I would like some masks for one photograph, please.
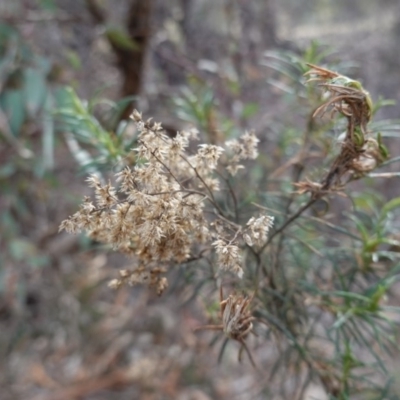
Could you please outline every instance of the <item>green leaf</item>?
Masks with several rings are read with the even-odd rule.
[[[7,117],[10,127],[11,131],[14,136],[18,136],[20,132],[22,126],[25,120],[25,115],[24,98],[22,90],[11,90],[13,89],[5,91],[0,98],[0,105]]]
[[[120,29],[116,28],[108,28],[106,31],[106,36],[111,44],[112,45],[118,48],[120,48],[133,51],[139,51],[140,49],[139,45],[133,40],[130,38],[128,34]]]
[[[259,109],[259,105],[256,103],[247,103],[243,108],[242,113],[242,117],[245,118],[249,118],[253,116],[257,113]]]
[[[11,241],[9,245],[9,250],[11,255],[13,259],[17,261],[21,261],[26,259],[30,259],[37,254],[37,250],[35,246],[30,241],[23,239],[16,239],[12,241]]]
[[[400,207],[400,197],[398,197],[391,200],[383,206],[382,211],[382,215],[386,215],[389,212],[398,207]]]
[[[23,92],[25,99],[25,104],[28,115],[33,118],[41,109],[44,103],[46,95],[47,89],[45,77],[41,71],[32,68],[28,68],[23,72],[24,78],[24,85]]]
[[[72,68],[76,70],[78,70],[81,68],[82,64],[81,60],[77,52],[76,52],[72,50],[66,50],[65,53],[65,57],[67,61]]]
[[[375,115],[377,111],[383,107],[396,105],[396,101],[392,99],[385,99],[380,96],[379,96],[378,100],[375,102],[374,107],[372,111],[372,115]]]
[[[54,165],[54,138],[55,134],[54,121],[54,117],[52,113],[54,99],[49,91],[45,100],[45,111],[42,120],[42,140],[43,158],[42,163],[43,171],[53,169]]]

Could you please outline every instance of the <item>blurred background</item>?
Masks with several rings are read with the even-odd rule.
[[[192,272],[181,269],[175,271],[172,286],[161,299],[144,288],[124,288],[115,293],[106,286],[118,269],[130,266],[127,260],[82,237],[57,233],[60,222],[75,211],[83,196],[89,193],[84,179],[93,168],[105,169],[115,161],[110,155],[115,142],[99,145],[78,129],[83,123],[95,129],[100,120],[99,137],[105,132],[118,132],[134,107],[162,124],[171,134],[192,124],[199,126],[211,143],[218,143],[225,134],[237,130],[254,129],[262,141],[266,167],[285,159],[286,153],[277,151],[280,134],[303,124],[304,120],[295,113],[296,107],[308,108],[307,99],[298,102],[301,77],[296,70],[282,78],[280,62],[304,59],[315,63],[326,58],[340,70],[361,81],[374,99],[400,99],[400,2],[396,0],[279,0],[0,0],[0,400],[29,399],[39,400],[166,399],[191,400],[285,398],[265,394],[270,381],[261,373],[255,373],[249,363],[238,364],[235,344],[227,347],[222,365],[217,363],[219,348],[193,332],[194,327],[204,322],[205,308],[195,289],[184,284]],[[391,122],[393,136],[398,135],[399,106],[395,105],[380,109],[377,117]],[[398,195],[398,181],[389,179],[380,183],[378,189],[386,199]],[[309,386],[299,399],[328,399],[318,384]],[[399,142],[388,140],[391,156],[400,156]],[[62,106],[68,103],[75,115],[68,114]],[[130,151],[128,142],[118,144]],[[262,350],[274,353],[276,348]]]

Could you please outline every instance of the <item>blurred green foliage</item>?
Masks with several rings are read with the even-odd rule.
[[[117,169],[123,166],[136,139],[133,134],[127,132],[128,121],[118,121],[128,102],[132,101],[132,98],[126,98],[118,102],[114,102],[96,99],[89,102],[82,101],[71,87],[64,87],[57,91],[57,109],[54,111],[57,118],[57,127],[59,131],[66,133],[66,138],[73,155],[79,164],[85,172],[98,172],[105,168],[110,168]],[[98,105],[103,106],[102,114],[103,122],[94,116],[95,109]],[[115,132],[106,126],[113,126],[117,125]]]
[[[37,126],[41,131],[42,145],[42,151],[41,164],[38,171],[42,173],[46,170],[52,169],[54,165],[54,122],[51,115],[54,100],[51,80],[52,66],[49,60],[34,53],[31,50],[14,28],[6,24],[0,24],[0,112],[1,119],[0,134],[10,145],[17,149],[17,154],[27,159],[32,157],[33,153],[37,151],[28,140],[26,133],[33,129]]]
[[[51,171],[55,168],[55,128],[53,116],[54,96],[54,85],[52,77],[53,65],[48,59],[37,54],[32,50],[14,27],[0,22],[0,155],[1,159],[0,174],[0,307],[6,310],[20,310],[21,316],[25,315],[28,307],[26,301],[30,290],[27,277],[45,269],[51,265],[51,256],[40,244],[38,239],[31,231],[36,229],[38,237],[48,228],[46,218],[52,207],[46,204],[49,198],[49,192],[56,189],[58,184]],[[9,337],[3,335],[0,342],[0,355],[8,351],[32,329],[29,325],[21,322]],[[11,297],[14,289],[10,282],[13,276],[18,277],[15,288],[16,298]]]
[[[398,325],[390,313],[399,313],[398,307],[390,303],[391,291],[399,278],[400,262],[400,197],[386,200],[371,184],[370,188],[350,186],[346,188],[346,206],[331,197],[327,198],[322,211],[314,210],[299,216],[293,224],[274,238],[266,253],[253,254],[248,248],[246,255],[247,278],[239,288],[257,292],[258,305],[254,315],[268,327],[260,332],[267,342],[272,335],[285,338],[286,345],[281,356],[272,368],[271,378],[293,366],[306,365],[310,371],[310,379],[328,377],[333,381],[324,385],[331,399],[346,400],[355,394],[382,400],[388,398],[390,375],[385,361],[398,344]],[[58,186],[49,173],[54,166],[55,132],[62,134],[72,154],[84,173],[104,173],[119,170],[126,164],[133,165],[135,161],[130,151],[137,139],[126,121],[120,121],[121,114],[130,98],[113,103],[98,98],[84,102],[71,87],[56,87],[52,82],[52,66],[49,60],[32,52],[13,27],[0,24],[0,136],[17,154],[0,166],[1,224],[1,246],[8,251],[0,254],[0,264],[29,264],[30,269],[48,266],[49,258],[24,232],[24,224],[31,223],[32,201],[47,201],[42,189],[29,186],[32,176],[41,178],[48,190],[56,190]],[[321,50],[317,43],[312,43],[301,56],[292,52],[268,52],[264,64],[276,73],[268,82],[280,90],[289,104],[288,109],[271,122],[271,134],[255,168],[238,177],[226,179],[227,191],[235,192],[235,200],[221,200],[220,206],[227,209],[227,213],[242,223],[257,209],[256,204],[275,216],[277,228],[281,226],[305,203],[306,195],[295,195],[292,184],[304,177],[316,177],[332,160],[338,138],[344,125],[343,120],[315,122],[310,115],[322,102],[322,92],[304,84],[303,74],[307,69],[306,63],[324,64],[331,50]],[[238,121],[223,111],[211,84],[193,80],[173,100],[172,112],[182,120],[196,126],[210,142],[219,142],[218,132],[222,132],[223,139],[237,137],[243,120],[256,116],[261,107],[253,102],[244,102]],[[374,136],[385,139],[399,135],[400,121],[371,122],[370,128]],[[319,340],[335,349],[332,354],[325,355],[322,347],[315,351],[311,339]],[[38,130],[42,145],[40,150],[28,132],[32,124]],[[199,275],[189,274],[196,295],[201,285],[194,281]],[[302,165],[296,156],[303,150],[310,156]],[[374,113],[391,102],[379,100],[375,104]],[[376,374],[369,379],[369,371],[380,374],[384,385],[376,384]],[[399,161],[399,157],[387,160],[379,167],[384,168]],[[43,7],[53,9],[54,1],[41,1]],[[336,64],[335,68],[344,71],[350,65]],[[0,293],[5,290],[0,268]],[[329,316],[329,323],[319,323],[325,314]],[[207,307],[213,314],[215,303]],[[238,90],[232,90],[232,96],[238,96]],[[318,368],[326,372],[326,376],[319,373]],[[287,165],[279,174],[278,168]]]
[[[391,303],[392,288],[399,280],[400,262],[399,197],[387,201],[373,185],[379,180],[369,178],[368,188],[349,185],[345,192],[347,206],[343,211],[332,195],[327,197],[322,208],[313,208],[311,213],[303,214],[271,243],[269,252],[254,258],[249,253],[246,259],[247,274],[253,274],[244,286],[250,289],[260,278],[260,267],[267,282],[274,276],[274,285],[259,284],[261,306],[255,312],[256,317],[270,327],[266,336],[275,333],[286,337],[288,346],[272,370],[271,379],[287,365],[318,364],[316,371],[311,366],[311,375],[326,379],[324,385],[331,399],[345,400],[357,395],[376,399],[397,398],[390,388],[392,377],[386,361],[398,346],[398,322],[391,315],[399,313],[400,308]],[[276,51],[266,53],[264,65],[276,72],[268,83],[282,92],[288,105],[283,114],[276,116],[274,137],[270,138],[268,154],[260,154],[258,165],[243,178],[233,179],[230,184],[236,193],[241,222],[246,220],[251,204],[257,203],[265,210],[275,216],[277,227],[282,226],[291,215],[305,203],[307,197],[294,194],[292,184],[304,177],[317,178],[331,163],[335,155],[339,136],[345,128],[345,120],[339,116],[332,120],[316,120],[311,116],[324,100],[322,91],[310,85],[305,85],[303,75],[308,70],[307,63],[321,65],[345,73],[354,68],[354,64],[344,63],[325,64],[327,59],[332,58],[330,49],[322,49],[314,41],[302,55],[290,52]],[[206,86],[202,89],[197,86],[196,92],[186,88],[174,102],[179,117],[194,124],[203,132],[209,131],[210,114],[225,137],[235,137],[239,124],[223,113],[212,90]],[[389,137],[398,137],[399,120],[374,121],[370,125],[370,133],[388,157],[383,140]],[[380,99],[374,103],[372,112],[375,116],[380,108],[393,105],[393,101]],[[315,351],[309,342],[318,338],[327,342]],[[323,357],[324,347],[332,345],[334,349],[332,357]],[[397,157],[380,164],[381,169],[399,161]],[[320,324],[323,315],[333,318],[330,324]],[[308,154],[314,154],[319,163],[308,162]],[[380,373],[383,385],[375,383],[376,373]],[[274,167],[263,159],[274,157]],[[316,309],[311,312],[307,304],[315,305]],[[250,103],[243,108],[253,110]],[[286,165],[281,174],[275,172]],[[253,173],[262,166],[261,173]],[[298,158],[302,151],[305,159]],[[318,369],[331,372],[318,373]]]

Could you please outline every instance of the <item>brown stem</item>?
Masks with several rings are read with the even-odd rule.
[[[305,211],[313,204],[318,200],[318,197],[312,197],[308,202],[298,209],[298,211],[292,215],[289,219],[287,219],[283,225],[271,234],[268,240],[261,249],[259,253],[262,253],[263,251],[269,244],[275,236],[279,234],[286,229],[288,225],[289,225],[294,221]]]
[[[251,363],[254,368],[257,369],[257,366],[253,358],[251,353],[244,340],[243,339],[239,339],[241,340],[238,340],[241,344],[243,348],[244,348],[248,355]]]
[[[205,325],[203,326],[197,327],[193,329],[194,332],[202,330],[207,330],[222,331],[223,329],[223,325]]]
[[[144,67],[147,50],[150,40],[151,35],[150,22],[152,14],[153,4],[153,0],[130,0],[125,27],[131,44],[122,39],[119,34],[113,30],[109,29],[106,30],[106,36],[117,58],[117,64],[122,74],[123,81],[121,91],[123,97],[140,95],[144,74]],[[106,17],[106,11],[102,9],[96,0],[86,0],[86,5],[96,24],[106,25],[108,21]],[[134,102],[130,102],[122,112],[121,119],[128,119],[134,108]]]

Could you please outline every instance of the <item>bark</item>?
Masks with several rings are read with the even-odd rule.
[[[153,0],[131,0],[127,14],[127,18],[125,24],[127,33],[132,46],[121,40],[116,35],[110,34],[107,35],[108,40],[117,58],[117,64],[123,76],[123,81],[121,89],[121,94],[123,97],[139,95],[143,84],[144,66],[148,47],[151,35],[151,20],[153,4]],[[86,0],[87,7],[95,22],[99,24],[106,24],[107,20],[106,13],[95,0]],[[122,112],[121,119],[127,119],[135,106],[135,102],[131,102]]]

